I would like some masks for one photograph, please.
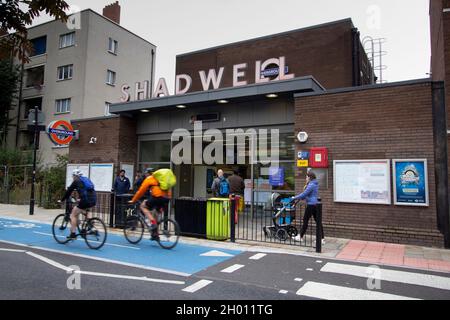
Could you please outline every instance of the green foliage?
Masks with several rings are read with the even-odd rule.
[[[40,170],[37,179],[41,186],[44,207],[50,209],[54,208],[58,208],[57,204],[57,200],[61,199],[65,191],[66,169],[68,161],[68,157],[59,155],[57,157],[57,165]]]
[[[4,145],[9,128],[10,125],[13,119],[9,117],[9,112],[12,108],[12,104],[17,97],[19,79],[20,77],[20,72],[18,66],[13,65],[10,60],[0,60],[0,127],[0,146]]]
[[[34,19],[44,13],[58,20],[67,21],[67,14],[64,12],[69,9],[69,5],[63,0],[2,0],[0,3],[0,31],[13,31],[9,35],[0,39],[0,57],[9,57],[12,55],[17,57],[25,63],[29,61],[29,56],[32,50],[32,46],[27,37],[28,33],[27,28],[32,25]]]

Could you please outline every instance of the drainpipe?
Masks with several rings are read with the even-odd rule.
[[[445,248],[450,249],[450,226],[449,203],[448,166],[447,160],[448,158],[447,116],[445,102],[445,91],[444,82],[432,82],[432,103],[433,125],[433,129],[435,157],[435,175],[436,197],[436,202],[437,226],[444,237],[444,244]]]
[[[152,98],[153,94],[153,86],[155,70],[154,69],[154,64],[155,50],[153,49],[151,49],[151,69],[150,86],[150,98]]]

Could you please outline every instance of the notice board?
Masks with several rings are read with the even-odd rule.
[[[96,191],[105,192],[109,192],[112,190],[114,173],[114,164],[90,164],[90,174],[89,178],[94,184]]]
[[[72,176],[73,170],[78,169],[82,172],[83,176],[90,178],[89,177],[89,164],[69,164],[67,165],[66,174],[66,189],[71,185],[73,181],[73,177]]]
[[[334,202],[352,203],[373,204],[387,205],[391,203],[390,160],[353,160],[349,161],[334,161]]]

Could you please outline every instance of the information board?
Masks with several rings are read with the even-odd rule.
[[[105,192],[109,192],[112,190],[114,173],[114,164],[90,164],[90,174],[89,178],[94,184],[96,191]]]
[[[426,159],[417,159],[415,160],[393,160],[393,170],[394,192],[394,205],[419,206],[429,206],[428,184],[427,161]]]
[[[71,185],[73,181],[73,177],[72,176],[73,170],[78,169],[84,174],[82,175],[89,178],[89,164],[69,164],[67,165],[66,174],[66,189]]]
[[[390,160],[354,160],[350,161],[334,161],[334,202],[374,204],[391,204],[390,164]]]

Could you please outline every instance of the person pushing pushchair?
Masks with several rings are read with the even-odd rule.
[[[309,171],[306,178],[306,184],[303,193],[291,198],[291,201],[294,202],[301,200],[305,200],[307,205],[306,207],[300,234],[293,238],[296,242],[302,242],[308,228],[309,220],[313,217],[317,224],[317,219],[319,191],[319,186],[315,172]],[[323,226],[320,226],[322,233],[322,243],[325,243],[324,239]]]

